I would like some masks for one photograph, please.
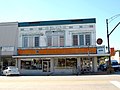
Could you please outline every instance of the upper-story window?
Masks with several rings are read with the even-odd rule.
[[[38,36],[33,39],[35,39],[34,42],[35,47],[39,47],[39,36]]]
[[[48,31],[46,32],[47,38],[47,46],[52,46],[59,47],[57,46],[61,47],[64,46],[64,40],[65,36],[64,38],[64,32],[62,31]]]
[[[82,46],[91,45],[91,34],[87,33],[89,34],[85,33],[87,34],[73,34],[73,46]]]
[[[69,29],[72,29],[73,27],[74,26],[69,26]]]
[[[30,28],[30,30],[33,30],[33,28]]]
[[[93,25],[89,25],[90,28],[93,28]]]
[[[90,34],[86,34],[88,35],[85,35],[85,45],[91,45],[91,44],[90,41],[91,43],[91,38]]]
[[[19,29],[22,31],[24,31],[24,28]]]
[[[42,30],[42,26],[41,28],[37,28],[40,30]]]
[[[82,24],[80,27],[79,25],[79,28],[83,28]]]
[[[25,36],[24,35],[23,40],[22,46],[24,47],[28,47],[28,38],[29,37]]]
[[[39,47],[40,46],[40,42],[39,39],[40,39],[39,35],[23,35],[22,38],[22,47],[26,48]]]
[[[73,46],[78,46],[78,35],[73,35]]]

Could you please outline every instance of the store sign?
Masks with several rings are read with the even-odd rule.
[[[4,51],[10,51],[10,52],[14,51],[14,47],[12,46],[4,46],[6,47],[2,47],[2,51],[6,52]]]
[[[101,47],[97,47],[97,54],[104,54],[105,52],[105,47],[103,46],[99,46]]]

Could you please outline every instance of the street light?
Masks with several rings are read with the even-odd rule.
[[[112,17],[108,19],[106,19],[107,32],[107,36],[108,48],[108,53],[109,55],[110,53],[110,42],[109,38],[112,33],[117,27],[120,23],[119,21],[116,26],[112,29],[110,33],[109,32],[108,24],[116,18],[120,16],[120,14],[116,14],[118,15],[115,15]],[[109,56],[109,63],[108,70],[109,68],[109,73],[112,73],[111,63],[111,59],[110,55]]]

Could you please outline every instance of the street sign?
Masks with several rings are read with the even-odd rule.
[[[97,44],[100,45],[103,43],[103,40],[100,38],[97,39]]]

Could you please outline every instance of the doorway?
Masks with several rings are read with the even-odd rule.
[[[43,72],[50,72],[50,60],[43,60],[42,64],[43,66]]]
[[[81,58],[81,63],[82,71],[85,72],[92,72],[93,64],[93,58],[92,57],[90,58],[83,57],[85,58]]]

